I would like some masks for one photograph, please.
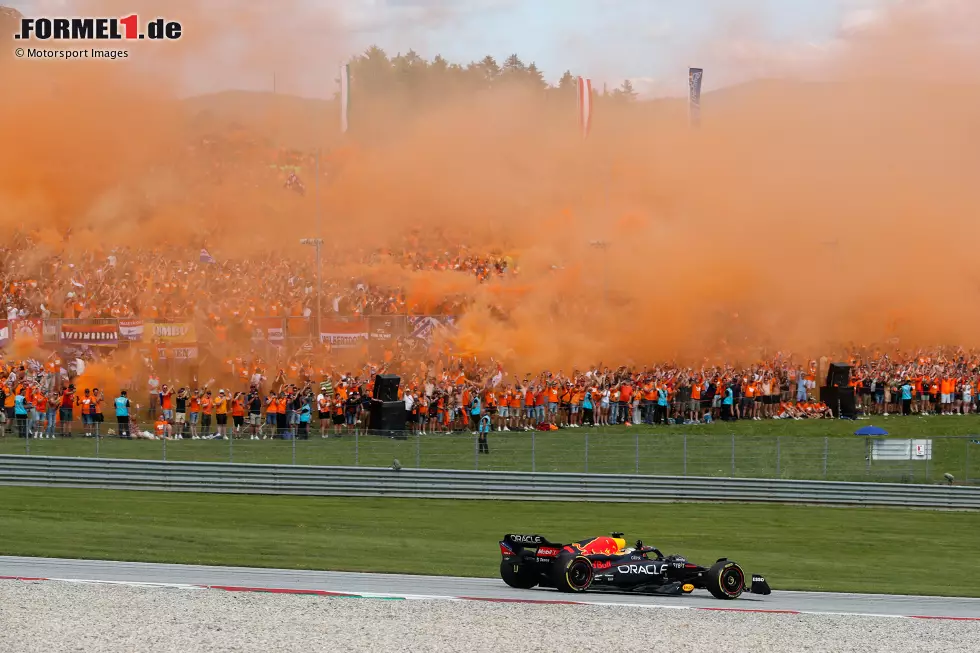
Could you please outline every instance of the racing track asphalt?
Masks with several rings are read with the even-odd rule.
[[[514,590],[498,579],[446,577],[386,574],[269,569],[0,556],[0,578],[27,580],[60,580],[152,584],[245,591],[308,591],[313,594],[342,594],[412,598],[547,602],[553,601],[696,609],[733,609],[753,611],[966,619],[980,619],[980,598],[963,598],[775,591],[769,596],[746,595],[735,601],[720,601],[703,592],[681,597],[664,597],[623,594],[589,593],[570,595],[551,590]]]

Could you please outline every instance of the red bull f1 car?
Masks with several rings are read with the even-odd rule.
[[[502,558],[500,569],[501,577],[508,586],[521,589],[540,587],[556,588],[564,592],[581,592],[592,590],[670,595],[688,594],[697,589],[705,589],[718,599],[729,600],[736,599],[744,592],[767,595],[772,592],[764,577],[755,574],[747,580],[742,568],[735,562],[722,557],[709,567],[695,564],[678,555],[664,556],[660,550],[637,541],[635,547],[628,547],[622,533],[614,533],[610,536],[595,537],[567,544],[554,543],[539,535],[508,534],[499,542]]]

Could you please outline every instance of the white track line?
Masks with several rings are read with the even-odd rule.
[[[279,588],[253,588],[234,586],[128,581],[117,581],[82,579],[15,577],[0,577],[0,580],[18,580],[24,582],[59,582],[63,583],[108,585],[200,591],[213,589],[234,592],[288,594],[329,598],[357,598],[387,600],[423,600],[465,602],[472,601],[484,602],[549,605],[566,605],[627,608],[642,608],[654,610],[689,610],[731,613],[735,612],[780,615],[803,615],[913,619],[964,621],[980,621],[980,617],[925,616],[885,614],[866,612],[835,612],[800,610],[739,608],[733,607],[709,607],[681,605],[644,604],[609,602],[594,602],[570,600],[545,600],[539,599],[464,597],[445,595],[414,595],[375,593],[355,593]]]

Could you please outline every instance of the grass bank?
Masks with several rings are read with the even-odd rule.
[[[26,441],[15,437],[0,438],[0,454],[149,459],[274,464],[390,466],[396,457],[404,467],[560,472],[574,472],[840,480],[845,481],[942,482],[944,472],[953,474],[958,483],[980,480],[980,445],[972,443],[980,432],[980,416],[955,417],[891,417],[857,422],[832,420],[743,422],[692,426],[577,429],[546,433],[491,433],[491,456],[478,456],[475,439],[470,433],[410,437],[403,441],[373,436],[317,438],[294,442],[281,440],[183,441],[168,442],[83,438]],[[882,426],[897,438],[933,438],[932,461],[867,461],[867,439],[853,436],[854,429],[867,424]]]
[[[980,596],[980,565],[972,565],[980,535],[980,521],[975,513],[913,510],[734,504],[605,504],[252,496],[0,487],[0,554],[286,568],[419,573],[494,577],[500,560],[496,541],[506,532],[533,532],[564,541],[620,530],[668,552],[685,554],[694,561],[709,562],[723,555],[739,561],[750,572],[764,572],[775,589]]]

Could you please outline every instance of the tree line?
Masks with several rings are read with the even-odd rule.
[[[567,97],[573,98],[576,91],[576,77],[567,69],[555,85],[549,84],[534,62],[526,63],[516,54],[511,54],[501,64],[491,55],[467,64],[451,63],[439,54],[429,61],[412,50],[391,57],[379,46],[373,46],[350,61],[352,95],[362,94],[369,95],[398,93],[410,99],[425,103],[427,99],[442,99],[447,96],[506,88],[518,88],[546,96]],[[618,87],[610,91],[594,89],[595,98],[626,103],[636,101],[637,95],[631,82],[625,79]]]

